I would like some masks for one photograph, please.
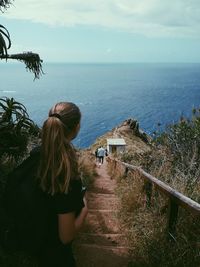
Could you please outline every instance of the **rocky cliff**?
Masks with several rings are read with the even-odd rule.
[[[151,147],[150,148],[151,138],[146,133],[139,128],[139,124],[138,121],[132,118],[130,118],[121,123],[121,124],[97,139],[93,145],[92,144],[91,149],[92,153],[98,147],[102,145],[102,146],[106,147],[107,145],[107,139],[110,138],[122,138],[125,140],[126,144],[126,153],[137,154],[141,155],[142,154],[146,152],[150,151]]]

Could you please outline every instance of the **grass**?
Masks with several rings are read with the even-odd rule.
[[[94,178],[97,174],[96,175],[95,164],[95,158],[93,154],[92,154],[90,150],[80,150],[79,153],[79,172],[80,172],[83,183],[88,189],[90,188],[94,180]]]
[[[179,207],[178,219],[176,227],[176,234],[170,238],[168,234],[168,199],[153,188],[152,203],[151,208],[146,208],[146,199],[143,178],[137,173],[132,173],[129,171],[127,177],[124,176],[124,169],[119,165],[109,164],[110,168],[110,174],[117,179],[118,185],[117,193],[121,200],[121,208],[119,212],[119,217],[125,226],[130,245],[133,248],[132,253],[133,263],[129,266],[152,267],[200,267],[200,218],[194,216]],[[181,118],[179,122],[173,125],[168,126],[164,133],[157,134],[151,145],[151,151],[141,155],[137,155],[129,153],[123,155],[122,161],[142,167],[144,170],[168,184],[173,188],[196,201],[200,203],[200,110],[195,110],[191,119]]]
[[[121,200],[122,205],[118,215],[120,220],[122,221],[125,229],[127,229],[127,236],[129,240],[130,247],[133,248],[131,257],[134,259],[132,266],[155,267],[173,267],[177,266],[190,267],[197,267],[200,263],[200,253],[199,249],[200,241],[200,220],[194,217],[184,210],[180,209],[177,225],[177,233],[172,240],[168,238],[168,232],[167,228],[168,218],[168,200],[161,194],[157,190],[153,191],[152,204],[151,208],[146,208],[146,202],[143,179],[139,175],[135,174],[129,173],[127,178],[117,177],[118,184],[117,193]]]

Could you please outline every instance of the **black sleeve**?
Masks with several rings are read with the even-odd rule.
[[[82,189],[82,184],[81,180],[74,180],[71,184],[69,190],[67,194],[62,193],[54,195],[52,198],[52,202],[53,208],[56,214],[61,214],[73,212],[77,215],[84,206],[84,204],[81,191]]]

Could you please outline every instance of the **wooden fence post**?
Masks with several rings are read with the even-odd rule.
[[[178,217],[178,209],[179,207],[177,203],[171,198],[169,198],[169,204],[168,221],[168,238],[175,241],[176,231],[176,225]]]
[[[129,169],[126,165],[124,173],[123,178],[126,178],[128,174]]]
[[[178,212],[179,206],[187,210],[199,218],[200,218],[200,204],[191,199],[186,196],[185,196],[160,180],[145,171],[139,167],[131,165],[132,164],[125,163],[115,159],[114,161],[113,172],[116,171],[117,166],[117,162],[118,162],[122,164],[126,167],[124,172],[124,176],[127,175],[128,171],[135,171],[139,173],[137,174],[141,175],[141,177],[145,179],[145,183],[143,189],[143,194],[145,190],[146,196],[146,205],[148,208],[151,207],[152,189],[153,185],[155,189],[156,187],[160,193],[161,191],[165,196],[169,198],[168,219],[167,231],[168,235],[167,235],[169,240],[177,241],[176,240],[176,227],[178,216]]]
[[[117,162],[114,158],[112,162],[113,163],[114,163],[112,166],[112,170],[111,177],[112,175],[111,179],[113,179],[114,178],[117,165]]]
[[[152,183],[148,181],[145,181],[145,186],[144,184],[146,195],[146,207],[149,208],[151,207],[151,203],[152,191]]]

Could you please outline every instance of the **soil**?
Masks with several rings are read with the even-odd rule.
[[[107,172],[107,162],[105,161],[101,166],[96,168],[98,174],[91,189],[87,194],[89,212],[84,227],[74,243],[74,250],[77,263],[77,267],[111,267],[109,266],[118,267],[127,267],[130,260],[128,243],[125,235],[123,234],[124,230],[117,217],[117,213],[120,203],[115,193],[116,181],[109,176]]]

